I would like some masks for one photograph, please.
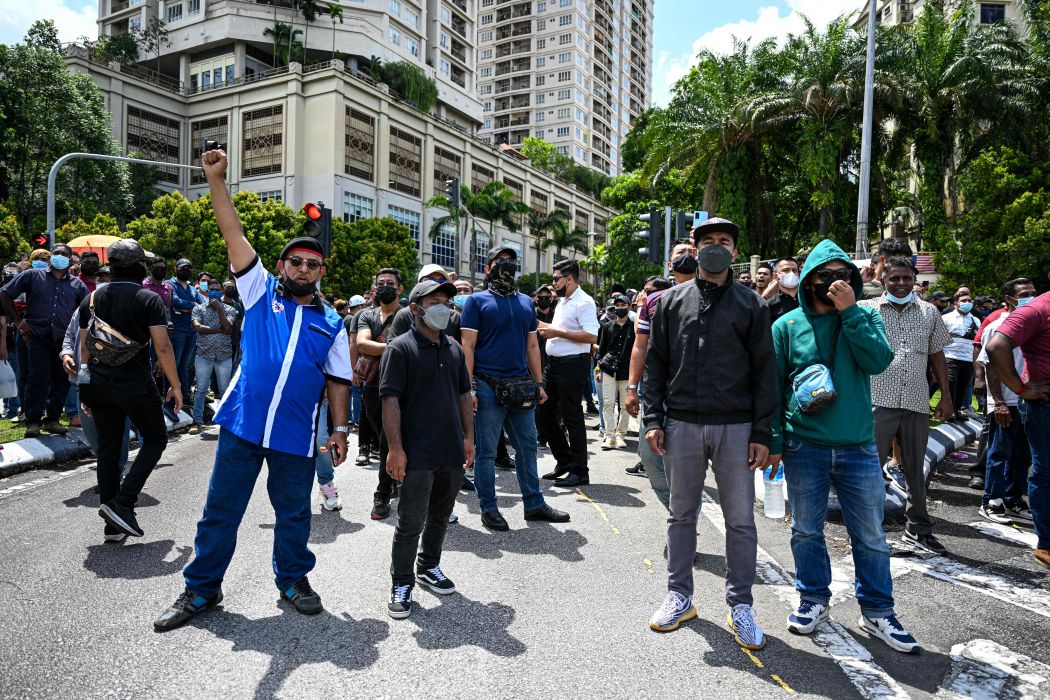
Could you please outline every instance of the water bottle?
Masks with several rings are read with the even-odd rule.
[[[81,363],[77,378],[77,385],[86,385],[90,383],[90,374],[89,365],[85,363]]]
[[[782,464],[777,466],[777,473],[775,477],[772,476],[773,467],[766,467],[763,473],[763,484],[764,490],[763,507],[765,516],[774,519],[781,519],[785,517],[786,513],[784,493],[784,483],[783,468]]]

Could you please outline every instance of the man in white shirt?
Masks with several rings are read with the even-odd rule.
[[[941,317],[952,338],[952,341],[944,350],[948,366],[948,387],[954,408],[956,420],[964,420],[972,398],[972,389],[974,376],[973,359],[973,342],[981,321],[971,313],[973,308],[972,297],[968,291],[958,291],[955,296],[955,308]]]
[[[538,322],[538,333],[546,342],[547,366],[545,380],[548,399],[537,411],[537,421],[557,462],[555,471],[544,475],[543,479],[554,479],[555,486],[573,487],[589,484],[587,439],[582,402],[589,385],[591,346],[596,343],[599,327],[594,300],[579,285],[580,264],[573,260],[564,260],[554,266],[553,285],[559,300],[551,323]],[[567,442],[559,426],[559,417],[569,435]]]

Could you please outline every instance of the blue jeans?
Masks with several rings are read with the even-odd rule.
[[[361,387],[356,385],[351,385],[350,392],[350,404],[349,421],[354,424],[360,424],[362,401]]]
[[[1037,536],[1037,548],[1050,549],[1050,402],[1031,402],[1022,400],[1019,409],[1032,457],[1032,467],[1029,479],[1029,504],[1033,513],[1034,526]]]
[[[495,394],[487,383],[479,379],[476,383],[477,401],[477,414],[475,418],[475,438],[477,451],[474,472],[476,490],[482,512],[497,510],[497,501],[495,491],[495,460],[497,445],[501,432],[505,427],[509,441],[515,450],[516,472],[525,511],[543,507],[545,503],[540,486],[537,471],[537,436],[534,410],[509,411],[497,403]]]
[[[830,560],[824,535],[830,487],[834,485],[842,507],[843,516],[851,544],[856,575],[855,587],[857,600],[864,615],[874,617],[892,614],[894,606],[889,548],[882,526],[885,492],[885,484],[875,443],[853,448],[837,449],[826,448],[786,438],[783,459],[793,519],[791,545],[796,571],[796,586],[802,601],[827,605],[832,596],[829,586],[832,580]]]
[[[84,436],[93,453],[97,456],[99,451],[97,427],[93,416],[83,412],[81,415],[81,425]],[[118,464],[120,473],[124,473],[128,458],[131,424],[130,418],[125,421],[125,432],[122,442],[120,456]],[[77,396],[78,407],[79,409],[79,390],[74,389],[73,394]]]
[[[663,457],[654,453],[649,445],[645,435],[647,431],[643,423],[639,428],[638,453],[640,461],[644,467],[647,476],[653,489],[661,503],[669,510],[670,492],[664,464]],[[639,409],[639,418],[645,415],[645,406],[640,400]],[[640,384],[638,390],[640,397],[644,389],[644,385]]]
[[[202,517],[198,523],[194,547],[196,556],[183,572],[187,589],[196,594],[210,596],[220,590],[224,575],[235,550],[237,532],[265,458],[268,467],[267,490],[276,517],[272,562],[277,588],[283,592],[313,569],[316,559],[307,545],[312,521],[310,496],[314,471],[314,459],[272,450],[241,439],[223,427],[219,435],[215,461]]]
[[[1009,407],[1011,419],[1010,425],[1005,428],[998,425],[993,416],[989,416],[989,433],[985,477],[985,491],[982,501],[985,505],[991,500],[1002,499],[1012,506],[1026,494],[1028,483],[1028,473],[1031,460],[1029,448],[1019,410],[1015,407]]]
[[[78,394],[71,385],[65,401],[64,412],[68,417],[72,418],[79,415],[79,403]]]
[[[194,423],[203,423],[205,403],[213,372],[215,374],[218,391],[220,396],[224,395],[231,379],[232,369],[232,357],[221,361],[213,361],[198,355],[194,359],[197,385],[194,397],[193,412],[192,418]]]
[[[182,388],[184,403],[189,403],[190,391],[190,368],[193,362],[196,346],[197,333],[174,330],[171,334],[171,342],[177,368],[177,372]]]
[[[322,402],[320,409],[315,441],[315,468],[318,485],[323,485],[334,481],[335,469],[331,456],[327,453],[322,453],[319,448],[327,444],[330,434],[328,430],[328,403],[326,397]]]

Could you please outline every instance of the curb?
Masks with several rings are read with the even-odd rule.
[[[81,429],[73,428],[65,435],[48,435],[35,438],[26,438],[4,444],[0,456],[0,478],[4,478],[35,469],[83,457],[92,454]],[[165,414],[165,422],[170,434],[186,428],[193,422],[191,416],[184,411],[180,411],[177,421],[173,421]]]

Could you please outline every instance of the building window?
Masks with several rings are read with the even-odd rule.
[[[572,15],[564,15],[559,18],[559,26],[566,26],[571,25],[572,21]]]
[[[545,0],[541,0],[537,5],[537,11],[538,13],[546,11],[547,8],[547,4]]]
[[[249,177],[281,173],[283,166],[283,105],[275,105],[243,113],[242,146],[242,177]]]
[[[571,90],[568,89],[558,90],[557,99],[560,100],[571,99]]]
[[[980,24],[987,25],[998,23],[1005,21],[1006,15],[1006,8],[1004,4],[990,3],[981,3],[980,8]]]
[[[479,70],[480,77],[487,77],[491,76],[492,72],[492,66],[484,66]]]
[[[390,13],[396,16],[400,16],[401,6],[400,0],[390,0],[389,5]]]
[[[348,192],[344,192],[343,209],[343,220],[346,222],[353,222],[374,217],[374,203],[372,199],[356,194]]]
[[[187,12],[189,16],[195,16],[200,14],[200,10],[201,0],[189,0],[187,4]]]
[[[434,150],[434,170],[433,174],[434,180],[433,186],[434,194],[443,194],[446,190],[446,183],[450,180],[461,177],[462,163],[461,157],[453,152],[435,145]]]
[[[432,239],[431,250],[433,263],[440,265],[446,268],[457,269],[457,233],[451,222],[440,227],[438,235]]]
[[[409,51],[413,56],[419,56],[419,44],[417,40],[413,39],[406,39],[405,44]]]
[[[492,41],[493,36],[493,32],[490,30],[481,33],[481,42],[488,42]]]
[[[492,83],[481,85],[479,93],[483,95],[487,95],[492,93]]]
[[[558,74],[558,81],[563,82],[571,80],[572,75],[572,71],[560,71]]]
[[[164,162],[180,163],[180,122],[174,119],[130,106],[127,110],[127,141],[128,153],[141,153],[146,159]],[[179,169],[160,167],[158,171],[161,180],[176,184],[180,182]]]
[[[569,127],[557,127],[556,137],[567,137],[569,134]]]
[[[389,32],[390,42],[396,45],[400,45],[400,31],[396,28],[390,26]]]
[[[183,17],[183,7],[181,2],[177,4],[167,6],[167,10],[166,14],[168,23],[171,23],[181,21]]]
[[[559,108],[557,112],[558,119],[567,119],[570,114],[570,108],[566,107],[564,108]]]
[[[472,166],[472,188],[474,192],[480,191],[483,187],[494,179],[494,171],[475,163]]]
[[[558,63],[567,63],[571,62],[571,52],[563,52],[558,55]]]
[[[389,188],[413,196],[420,196],[421,168],[421,139],[395,127],[390,126],[390,150],[389,155],[390,175]]]
[[[421,215],[417,212],[401,208],[390,204],[387,209],[387,216],[392,219],[406,226],[410,231],[415,242],[417,251],[420,249],[420,231]]]
[[[491,48],[486,49],[482,49],[480,52],[479,57],[480,60],[488,60],[492,58],[493,52]]]
[[[491,129],[492,127],[492,120],[490,117],[486,117],[483,122],[483,129]]]
[[[273,201],[279,203],[283,202],[283,192],[279,190],[271,190],[267,191],[261,191],[257,193],[261,202],[269,201]]]
[[[545,49],[546,43],[546,38],[541,38],[537,40],[537,49],[540,50]]]
[[[344,170],[346,174],[372,182],[374,175],[374,159],[375,151],[374,118],[369,115],[346,106],[345,110],[344,159]]]
[[[476,273],[484,273],[487,262],[488,251],[490,247],[490,238],[488,234],[478,231],[476,238],[474,253],[474,268]]]
[[[530,207],[535,211],[542,214],[546,214],[548,211],[548,206],[549,200],[546,194],[533,190],[530,195]]]
[[[419,17],[418,13],[406,8],[402,18],[405,23],[418,30],[419,21]]]
[[[543,57],[538,57],[536,60],[536,68],[541,68],[545,67],[545,58]]]
[[[538,124],[545,121],[545,112],[541,111],[537,111],[535,118],[535,120]]]
[[[572,43],[572,37],[571,33],[569,33],[560,35],[559,40],[559,45],[564,45]]]
[[[481,16],[481,24],[484,25],[491,24],[493,20],[493,16],[490,12],[490,14],[486,14]]]
[[[215,140],[221,144],[228,144],[229,139],[228,116],[220,116],[213,118],[191,122],[190,129],[190,144],[201,144],[203,139]],[[190,180],[191,185],[204,183],[208,180],[202,171],[191,171]],[[200,166],[200,151],[194,146],[191,150],[191,165]]]

